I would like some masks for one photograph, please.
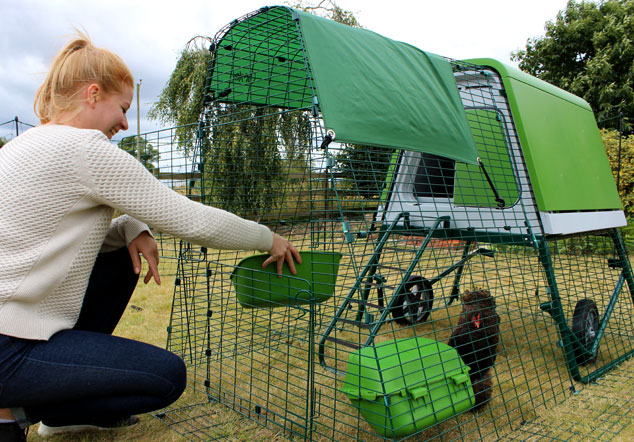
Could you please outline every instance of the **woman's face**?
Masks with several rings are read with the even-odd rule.
[[[126,113],[131,105],[133,97],[133,88],[125,88],[122,93],[115,92],[106,94],[102,93],[96,96],[94,125],[93,129],[98,129],[110,139],[120,131],[128,129],[128,123]]]

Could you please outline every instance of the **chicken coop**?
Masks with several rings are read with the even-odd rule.
[[[184,159],[163,161],[161,172],[186,166],[182,181],[172,187],[191,198],[260,222],[291,241],[303,254],[297,274],[262,267],[263,256],[252,252],[211,250],[176,239],[177,273],[167,347],[182,356],[189,367],[190,387],[183,402],[161,416],[193,440],[218,440],[226,436],[208,405],[220,404],[293,440],[338,441],[420,440],[455,441],[498,440],[538,416],[539,411],[558,404],[632,355],[634,282],[627,252],[619,228],[627,224],[594,116],[586,101],[492,59],[458,61],[435,55],[364,29],[353,28],[285,7],[265,7],[231,22],[217,33],[210,50],[204,106],[193,147],[185,149]]]

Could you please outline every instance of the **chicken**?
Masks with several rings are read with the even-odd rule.
[[[475,398],[474,410],[478,410],[490,401],[492,386],[491,368],[495,363],[500,331],[499,326],[500,318],[495,309],[495,300],[486,289],[467,293],[462,296],[463,310],[459,318],[458,324],[453,331],[448,344],[456,349],[464,362],[470,369],[469,373]]]

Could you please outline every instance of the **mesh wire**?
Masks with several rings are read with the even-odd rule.
[[[608,440],[620,431],[612,416],[620,416],[606,408],[595,418],[604,423],[590,433],[579,432],[570,420],[554,429],[544,423],[543,414],[632,354],[632,284],[629,262],[618,232],[611,230],[551,238],[542,230],[519,141],[501,80],[491,70],[451,60],[482,164],[479,168],[432,155],[400,150],[341,144],[326,137],[297,28],[291,14],[265,9],[240,19],[219,32],[215,40],[204,116],[198,127],[177,128],[143,135],[161,153],[154,172],[165,184],[195,200],[219,207],[265,224],[306,253],[308,277],[273,277],[256,268],[239,277],[249,252],[208,250],[161,234],[161,256],[176,261],[175,289],[167,347],[183,357],[189,368],[191,396],[159,416],[191,440],[221,440],[236,417],[217,422],[217,403],[230,408],[245,418],[282,431],[285,437],[312,440],[439,440]],[[449,369],[458,362],[469,369],[466,382]],[[183,135],[189,130],[197,131],[196,147],[187,144]],[[463,302],[475,291],[486,294],[476,303]],[[260,288],[244,295],[250,283]],[[592,351],[595,334],[601,343]],[[333,268],[332,256],[341,256]]]

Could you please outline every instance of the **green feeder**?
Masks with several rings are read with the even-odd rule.
[[[443,343],[424,338],[404,338],[361,348],[349,356],[347,372],[342,390],[378,434],[391,438],[408,436],[443,420],[470,409],[475,403],[469,375],[469,368],[465,365],[455,349]]]
[[[341,253],[318,251],[300,251],[302,265],[296,265],[297,274],[293,275],[285,265],[282,274],[278,276],[275,263],[270,264],[267,268],[263,269],[261,264],[270,256],[267,254],[252,255],[240,261],[231,276],[236,293],[238,302],[245,308],[263,307],[267,308],[323,302],[331,297],[334,291]]]

